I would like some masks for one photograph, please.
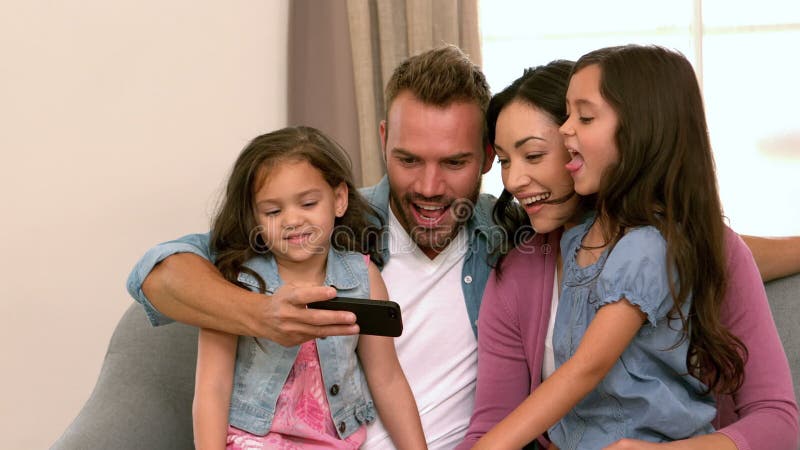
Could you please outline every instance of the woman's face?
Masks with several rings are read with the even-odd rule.
[[[572,178],[564,166],[570,159],[559,130],[559,126],[550,115],[538,108],[519,100],[514,100],[501,110],[497,120],[494,145],[501,168],[502,179],[504,186],[517,200],[525,210],[534,229],[540,233],[547,233],[573,221],[578,208],[579,198],[574,191]]]

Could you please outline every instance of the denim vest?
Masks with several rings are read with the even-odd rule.
[[[491,252],[500,245],[506,245],[505,237],[499,227],[493,225],[491,214],[496,198],[487,194],[481,194],[466,225],[468,237],[468,251],[462,268],[461,285],[471,326],[476,336],[478,315],[483,294],[491,269]],[[160,313],[148,300],[141,289],[143,281],[156,264],[173,254],[185,252],[196,254],[213,262],[215,258],[209,247],[209,233],[188,235],[175,240],[159,244],[147,251],[134,267],[127,281],[128,292],[143,306],[151,323],[156,326],[172,322],[172,319]],[[360,189],[361,194],[365,197],[383,221],[383,225],[388,223],[389,209],[389,180],[384,176],[379,183],[373,186]],[[390,258],[388,228],[384,228],[379,239],[379,249],[385,264]]]
[[[468,236],[468,251],[462,268],[461,287],[464,295],[467,311],[474,334],[477,336],[477,320],[483,293],[491,271],[492,258],[491,251],[504,243],[505,237],[499,227],[493,226],[491,215],[494,204],[496,200],[493,196],[481,193],[470,217],[465,224]],[[375,186],[360,189],[360,191],[381,218],[384,224],[388,223],[389,211],[389,186],[388,179],[385,175]],[[379,249],[385,264],[390,258],[388,229],[385,227],[379,241]]]
[[[239,336],[229,419],[230,425],[257,435],[264,435],[270,430],[278,397],[299,352],[300,346],[285,347],[267,339]],[[361,425],[375,420],[375,410],[361,366],[355,352],[358,341],[358,335],[330,337],[316,341],[325,390],[333,422],[340,438],[344,439],[358,429]],[[340,252],[331,248],[328,255],[325,284],[335,287],[339,295],[360,298],[369,298],[369,282],[367,269],[363,255],[351,252]],[[273,294],[283,283],[278,274],[276,263],[271,254],[247,260],[245,266],[261,276],[266,284],[267,294]],[[257,292],[259,284],[249,273],[241,273],[237,279]]]

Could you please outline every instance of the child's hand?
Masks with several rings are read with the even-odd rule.
[[[665,447],[662,445],[634,439],[622,439],[604,448],[603,450],[655,450],[662,449]]]

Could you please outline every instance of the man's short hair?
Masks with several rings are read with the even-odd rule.
[[[445,107],[456,101],[474,102],[485,115],[491,95],[488,84],[480,68],[471,62],[466,54],[454,45],[445,45],[407,58],[394,70],[385,90],[386,117],[393,101],[403,91],[409,91],[422,102],[436,106]]]

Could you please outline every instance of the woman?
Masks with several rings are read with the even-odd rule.
[[[592,204],[591,199],[581,199],[573,193],[571,177],[564,167],[569,157],[558,129],[565,119],[565,95],[573,63],[566,61],[554,61],[548,65],[526,70],[523,76],[492,99],[487,114],[489,135],[503,170],[504,191],[495,209],[495,218],[507,232],[515,247],[500,258],[484,292],[479,325],[479,368],[475,407],[467,437],[459,448],[468,448],[523,401],[554,368],[552,345],[553,312],[557,303],[561,264],[559,250],[560,231],[578,223]],[[722,321],[743,342],[749,351],[743,386],[733,395],[718,397],[719,413],[714,425],[718,432],[682,441],[683,448],[743,449],[747,448],[794,449],[797,444],[797,412],[788,365],[770,313],[760,277],[748,249],[737,235],[727,232],[728,283]],[[659,445],[625,439],[609,448],[655,448]],[[538,441],[546,446],[548,441],[542,437]],[[514,203],[515,197],[522,209]]]

